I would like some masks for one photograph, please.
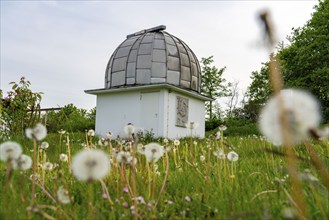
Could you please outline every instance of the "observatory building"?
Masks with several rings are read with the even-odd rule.
[[[176,138],[184,137],[190,135],[190,130],[185,127],[186,124],[194,123],[198,125],[193,131],[193,135],[202,138],[205,134],[205,101],[213,100],[200,94],[201,75],[200,66],[197,57],[189,47],[180,39],[172,35],[165,31],[165,26],[161,25],[156,27],[144,30],[128,35],[126,39],[119,45],[112,55],[107,65],[105,73],[105,88],[84,91],[97,96],[96,113],[96,126],[95,130],[98,135],[104,135],[108,132],[111,131],[115,138],[116,135],[124,136],[123,129],[128,123],[132,123],[135,127],[148,131],[152,131],[157,137]]]

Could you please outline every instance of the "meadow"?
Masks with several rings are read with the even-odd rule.
[[[34,170],[37,174],[33,180],[33,168],[25,170],[13,170],[8,163],[0,162],[0,202],[0,219],[283,219],[299,219],[301,211],[304,219],[328,219],[329,213],[328,191],[320,169],[315,166],[308,148],[303,143],[292,148],[297,158],[297,169],[301,195],[304,203],[295,202],[293,180],[287,169],[287,162],[282,148],[273,145],[264,138],[256,136],[239,136],[225,137],[225,130],[203,139],[189,138],[174,140],[148,138],[111,140],[111,137],[101,139],[86,132],[77,133],[49,134],[41,141],[31,140],[24,136],[14,136],[10,139],[20,144],[24,154],[33,157],[34,146],[38,149],[37,159],[40,165]],[[85,148],[102,150],[110,160],[110,170],[102,180],[92,179],[83,180],[76,178],[71,168],[72,158]],[[329,141],[308,141],[326,167],[329,167]],[[149,161],[142,151],[151,141],[162,145],[163,154],[157,160]],[[31,197],[33,181],[35,185],[35,197]],[[49,146],[42,143],[47,142]]]

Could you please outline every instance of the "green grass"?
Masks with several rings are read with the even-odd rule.
[[[264,218],[277,219],[282,217],[281,213],[284,208],[293,206],[289,200],[289,196],[292,195],[290,177],[286,177],[285,160],[282,156],[264,151],[264,149],[280,149],[257,137],[227,137],[226,142],[233,146],[239,155],[239,160],[235,163],[234,174],[235,178],[231,177],[231,162],[227,160],[223,161],[216,158],[212,153],[220,147],[220,141],[204,139],[198,141],[192,160],[190,153],[190,139],[181,140],[177,156],[177,167],[174,161],[174,151],[172,150],[168,153],[170,167],[165,189],[156,208],[154,208],[165,174],[165,168],[163,164],[164,157],[157,162],[160,175],[156,176],[153,200],[148,198],[148,187],[147,174],[145,170],[145,159],[143,155],[137,155],[136,196],[142,196],[147,204],[138,203],[137,209],[140,218],[173,219],[260,219]],[[66,146],[64,142],[59,144],[59,134],[49,134],[45,139],[50,145],[47,151],[48,161],[59,164],[53,171],[47,172],[44,187],[55,199],[57,190],[62,184],[67,189],[73,198],[72,204],[62,204],[51,199],[37,185],[36,203],[40,210],[32,214],[25,209],[30,205],[32,181],[28,178],[32,174],[32,170],[22,172],[15,169],[10,186],[6,187],[6,163],[0,162],[0,195],[1,199],[0,212],[0,219],[87,219],[89,214],[94,219],[126,219],[133,218],[130,207],[134,204],[129,195],[123,191],[124,182],[118,174],[118,168],[112,165],[111,173],[104,180],[109,191],[111,198],[116,201],[112,207],[107,199],[102,198],[103,191],[100,183],[96,181],[91,183],[79,182],[69,171],[67,164],[59,161],[59,153],[66,153]],[[318,172],[310,163],[308,154],[302,145],[295,148],[297,155],[306,159],[298,162],[298,172],[303,173],[305,169],[309,169],[311,174],[320,180],[316,182],[302,181],[304,197],[307,204],[306,211],[310,219],[326,219],[329,214],[328,192],[322,183]],[[80,133],[70,134],[72,155],[83,149],[81,143],[85,143],[85,133]],[[12,140],[19,142],[23,148],[23,153],[32,156],[33,142],[23,137],[13,137]],[[315,148],[328,169],[329,165],[328,153],[324,146],[314,144]],[[125,170],[131,186],[132,176],[129,167]],[[227,154],[231,149],[224,144],[224,150]],[[204,162],[200,161],[201,154],[207,158]],[[275,179],[285,179],[279,184]],[[210,157],[208,157],[208,146],[210,146]],[[191,201],[187,202],[185,197],[189,197]],[[113,141],[113,147],[117,146]],[[41,214],[47,212],[47,216]],[[104,149],[107,153],[109,149]],[[172,200],[172,204],[167,203]]]

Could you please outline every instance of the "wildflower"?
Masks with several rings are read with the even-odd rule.
[[[1,154],[0,155],[0,159],[5,162],[18,159],[22,152],[22,148],[21,147],[18,143],[9,141],[5,142],[0,145],[0,150]]]
[[[156,162],[162,157],[164,152],[163,153],[163,149],[160,144],[155,143],[151,143],[145,146],[145,155],[148,162]]]
[[[227,159],[230,161],[234,162],[238,160],[239,158],[239,156],[236,152],[232,151],[227,154]]]
[[[180,141],[177,139],[174,140],[174,145],[177,146],[181,145],[180,144]]]
[[[21,154],[16,160],[12,160],[12,165],[14,169],[26,170],[30,169],[32,165],[32,161],[31,157],[28,156],[24,154]]]
[[[319,106],[317,101],[309,94],[301,90],[291,89],[285,89],[287,90],[282,90],[280,95],[281,97],[283,107],[283,111],[286,117],[287,121],[288,136],[292,145],[296,145],[305,139],[309,136],[309,130],[317,127],[319,124],[321,118],[319,112]],[[273,144],[278,145],[283,145],[283,140],[282,127],[280,118],[279,99],[278,95],[270,98],[266,105],[261,111],[259,123],[261,131]]]
[[[33,128],[27,128],[25,131],[26,136],[30,139],[35,140],[41,141],[41,140],[45,138],[47,134],[47,130],[45,126],[39,123]]]
[[[110,170],[110,161],[106,154],[103,151],[99,150],[90,150],[86,149],[81,151],[73,157],[72,163],[72,167],[73,175],[78,179],[82,181],[87,181],[101,179],[107,175]]]
[[[105,144],[105,138],[100,138],[98,141],[98,145],[100,146],[104,146]]]
[[[163,142],[166,146],[169,142],[169,141],[166,137],[163,141]]]
[[[219,130],[220,131],[224,131],[228,128],[224,125],[222,125],[218,128]]]
[[[200,158],[201,163],[202,162],[205,161],[205,156],[201,155]]]
[[[140,197],[133,198],[138,201],[142,204],[146,204],[144,198],[142,196],[138,196]]]
[[[66,154],[62,153],[62,155],[61,153],[59,157],[60,161],[65,162],[68,160],[68,156]]]
[[[132,161],[132,157],[130,153],[130,152],[121,151],[116,155],[116,159],[118,163],[126,164],[130,164]]]
[[[295,219],[297,216],[297,212],[294,208],[290,207],[285,207],[281,212],[281,214],[284,220],[285,219]]]
[[[40,148],[45,150],[48,149],[49,145],[49,143],[47,142],[42,142],[40,146]]]
[[[193,143],[196,147],[198,143],[199,142],[195,141]]]
[[[57,132],[62,135],[66,133],[66,131],[62,129],[61,129]]]
[[[51,171],[54,167],[54,165],[52,163],[48,162],[47,162],[43,164],[43,168],[44,170],[48,170]]]
[[[138,153],[143,155],[145,152],[145,146],[143,144],[139,143],[137,146],[137,151]]]
[[[134,134],[135,130],[135,126],[134,128],[133,124],[129,123],[124,127],[124,131],[127,136],[130,137]]]
[[[128,187],[126,185],[123,189],[123,192],[128,193],[129,191]]]
[[[126,202],[125,202],[121,205],[125,208],[128,208],[129,206],[130,205]]]
[[[216,136],[215,137],[217,140],[221,138],[221,132],[219,130],[217,133],[216,131]]]
[[[169,152],[171,149],[171,147],[169,146],[162,146],[164,151],[165,152]]]
[[[168,204],[170,205],[174,203],[172,200],[168,200],[167,203]]]
[[[70,199],[68,191],[65,189],[64,188],[62,185],[57,191],[57,195],[58,201],[64,204],[66,204],[70,203]]]
[[[305,169],[303,173],[300,174],[300,178],[303,180],[311,182],[317,182],[319,181],[318,178],[317,178],[310,173],[312,172],[308,169]]]
[[[185,199],[187,202],[191,202],[191,198],[189,196],[185,196]]]
[[[222,150],[222,149],[217,150],[219,151],[213,152],[214,156],[218,157],[218,158],[223,160],[224,158],[225,160],[225,155]]]
[[[113,133],[109,132],[107,134],[107,139],[111,141],[112,139],[112,134]]]
[[[87,133],[87,135],[91,137],[95,136],[95,131],[92,129],[90,129]]]

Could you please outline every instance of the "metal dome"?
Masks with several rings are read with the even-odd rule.
[[[122,42],[112,55],[107,66],[105,76],[105,88],[131,87],[134,86],[154,84],[170,84],[188,90],[192,90],[200,93],[201,76],[199,63],[196,56],[188,46],[180,39],[164,31],[166,27],[162,25],[156,27],[141,31],[128,35],[126,40]]]

